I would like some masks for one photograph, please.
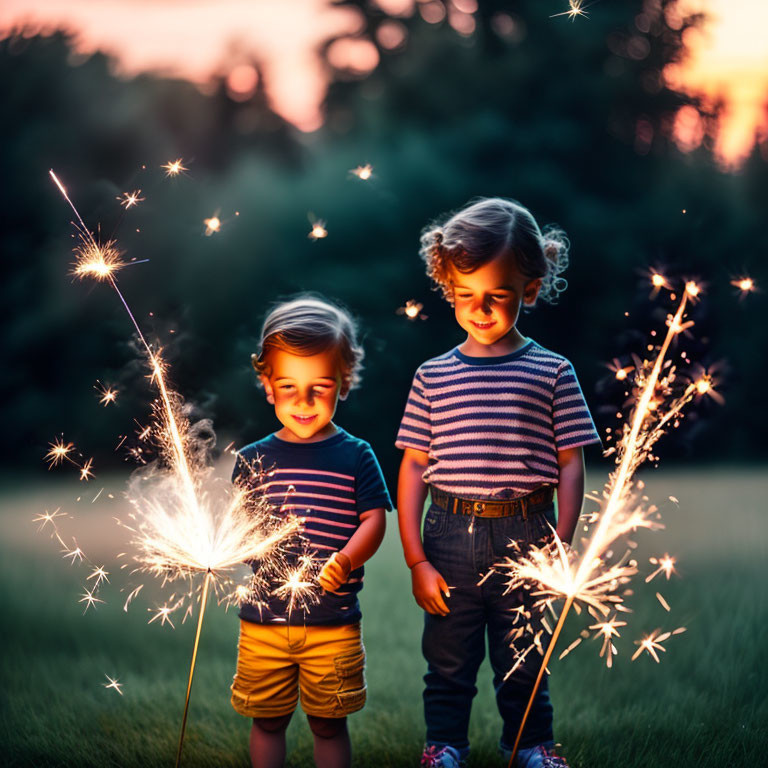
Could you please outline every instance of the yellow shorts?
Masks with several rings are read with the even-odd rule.
[[[237,665],[232,687],[232,705],[238,713],[250,718],[277,717],[292,713],[296,708],[300,691],[302,709],[306,714],[326,718],[340,718],[363,708],[366,698],[364,671],[365,659],[360,623],[337,626],[315,626],[263,625],[241,620]]]

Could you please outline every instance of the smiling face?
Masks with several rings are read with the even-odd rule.
[[[332,422],[339,397],[346,395],[342,391],[342,379],[337,350],[332,349],[311,355],[301,356],[282,349],[272,349],[266,357],[267,369],[260,377],[269,402],[274,405],[276,416],[284,426],[277,434],[280,438],[294,442],[310,442],[323,439],[337,431]]]
[[[501,355],[516,350],[523,338],[515,328],[522,304],[530,305],[534,303],[541,287],[541,279],[529,279],[522,275],[510,257],[504,253],[470,273],[461,273],[452,266],[448,270],[457,323],[468,333],[468,338],[461,349],[468,355],[486,356]]]

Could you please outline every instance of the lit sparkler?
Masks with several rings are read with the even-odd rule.
[[[241,595],[227,590],[232,583],[231,572],[245,562],[256,562],[260,564],[250,583],[253,589],[282,574],[292,596],[308,589],[299,578],[290,572],[286,564],[287,542],[299,534],[303,522],[296,515],[276,516],[256,485],[253,490],[244,483],[236,486],[226,505],[218,511],[212,504],[204,483],[208,473],[202,448],[182,410],[182,399],[166,384],[167,367],[160,354],[149,345],[114,278],[117,262],[108,258],[107,254],[118,256],[113,244],[98,245],[57,177],[51,170],[51,176],[77,217],[82,246],[77,249],[76,274],[108,281],[118,296],[130,319],[147,356],[151,371],[150,378],[160,395],[154,406],[155,431],[166,469],[155,468],[134,485],[130,500],[134,508],[133,524],[124,526],[131,532],[136,572],[144,572],[162,579],[163,584],[181,580],[192,582],[197,573],[203,575],[199,613],[176,761],[177,767],[180,762],[198,645],[210,586],[222,601]],[[173,603],[173,596],[149,620],[172,624],[171,616],[186,600],[184,595]],[[73,446],[62,441],[52,444],[48,457],[52,464],[68,459]],[[165,166],[169,176],[186,170],[178,160]],[[82,551],[76,546],[64,556],[82,560]],[[310,566],[310,559],[300,562],[304,574]],[[90,592],[86,608],[97,600]],[[141,588],[133,591],[126,602],[126,606]],[[80,471],[91,470],[89,461]],[[189,596],[195,594],[190,585]]]
[[[612,552],[619,539],[638,528],[652,529],[662,527],[654,518],[656,507],[646,507],[643,497],[633,482],[633,476],[640,465],[653,455],[652,449],[667,427],[697,394],[697,382],[690,382],[679,396],[671,396],[677,372],[674,365],[665,364],[666,355],[674,338],[694,324],[684,320],[687,303],[700,296],[701,288],[696,282],[687,281],[676,313],[667,318],[667,332],[655,359],[644,361],[635,378],[636,396],[634,411],[616,447],[616,468],[605,485],[600,511],[586,541],[583,553],[578,555],[554,534],[554,541],[543,546],[534,546],[516,558],[508,558],[501,564],[509,573],[508,589],[527,588],[535,599],[534,607],[542,610],[563,597],[565,601],[541,664],[512,752],[510,767],[514,760],[533,700],[569,611],[583,606],[606,617],[613,610],[625,610],[619,588],[637,573],[637,563],[626,556],[612,562]],[[670,637],[669,633],[664,636],[652,636],[657,644]]]
[[[180,157],[161,166],[166,172],[166,177],[170,177],[177,176],[181,173],[186,172],[188,168],[184,166],[181,158]]]
[[[586,11],[583,0],[569,0],[569,9],[566,11],[551,15],[550,18],[553,18],[563,16],[568,16],[574,22],[577,16],[588,18],[589,15]]]
[[[50,449],[45,458],[49,463],[49,470],[66,460],[73,463],[77,466],[80,466],[68,455],[73,451],[75,447],[73,443],[65,443],[63,438],[58,438],[53,442],[49,443]]]

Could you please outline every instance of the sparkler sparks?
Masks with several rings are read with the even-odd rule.
[[[328,236],[328,232],[325,226],[325,222],[322,220],[317,220],[312,222],[312,227],[308,235],[309,238],[315,241],[326,238]]]
[[[138,189],[131,192],[126,192],[116,198],[121,203],[119,204],[127,210],[145,200],[145,198],[140,196],[141,194],[141,189]]]
[[[649,558],[649,562],[657,567],[645,580],[646,584],[653,580],[656,576],[662,573],[665,575],[667,580],[669,580],[672,574],[677,572],[674,567],[676,562],[675,558],[670,556],[669,554],[665,554],[664,556],[659,558],[653,557]]]
[[[516,754],[533,699],[567,615],[572,607],[577,611],[584,604],[593,615],[608,616],[611,610],[625,610],[619,589],[637,573],[637,563],[626,555],[615,560],[613,553],[616,544],[621,537],[640,528],[652,529],[662,527],[655,519],[656,508],[646,506],[640,487],[633,482],[634,474],[642,463],[653,456],[652,450],[670,422],[674,423],[685,405],[695,397],[698,389],[696,382],[689,383],[680,395],[672,396],[677,367],[665,362],[673,338],[694,324],[684,319],[687,303],[700,295],[701,287],[690,280],[686,285],[675,314],[668,317],[666,334],[654,360],[643,360],[636,372],[634,409],[629,423],[625,424],[616,448],[616,468],[606,484],[598,513],[579,557],[554,534],[554,541],[541,547],[533,546],[524,554],[495,565],[509,571],[508,589],[527,588],[534,599],[534,607],[543,610],[560,598],[566,599],[542,662],[512,753],[511,765]],[[647,650],[658,660],[654,650],[672,633],[654,634],[642,641],[639,651]],[[606,642],[610,642],[616,624],[609,620],[592,626],[603,633]],[[614,653],[604,642],[602,655]]]
[[[366,181],[371,179],[373,175],[373,167],[369,164],[364,164],[366,165],[359,166],[354,169],[350,170],[350,173],[360,179]]]
[[[422,313],[423,308],[423,304],[412,299],[407,301],[405,305],[397,309],[397,314],[406,316],[411,321],[418,319],[426,320],[427,316]]]
[[[603,639],[599,656],[601,658],[605,657],[607,667],[611,669],[612,665],[613,656],[617,655],[617,650],[613,643],[613,638],[618,638],[620,635],[617,628],[619,627],[626,626],[627,622],[617,620],[615,614],[608,621],[598,622],[589,626],[589,629],[596,630],[596,636],[602,636]]]
[[[113,689],[117,691],[121,696],[123,695],[122,688],[123,684],[119,682],[117,678],[112,678],[108,675],[104,674],[108,681],[108,683],[102,685],[107,689]]]
[[[90,233],[84,234],[80,232],[81,243],[74,251],[76,259],[73,265],[72,274],[80,279],[93,278],[99,280],[110,280],[116,272],[123,268],[127,264],[121,259],[121,255],[115,246],[115,241],[108,241],[102,244],[98,243]]]
[[[94,477],[91,467],[93,462],[93,458],[89,458],[80,468],[80,481],[87,481],[93,477]]]
[[[643,652],[647,652],[658,664],[660,661],[657,651],[662,652],[666,652],[666,648],[661,644],[672,636],[687,631],[682,627],[675,630],[661,633],[660,630],[655,630],[640,641],[634,641],[639,646],[631,658],[632,661],[636,660]]]
[[[551,15],[550,18],[554,18],[562,16],[567,16],[574,22],[577,16],[588,18],[589,14],[586,12],[583,0],[569,0],[569,9],[566,11]]]
[[[104,601],[100,599],[95,596],[95,587],[91,590],[85,590],[81,598],[78,602],[85,603],[85,608],[83,613],[87,612],[88,608],[92,606],[94,607],[98,603],[104,603]]]
[[[40,523],[38,530],[42,531],[49,523],[55,530],[56,526],[55,520],[60,517],[64,517],[65,513],[61,512],[59,507],[52,512],[40,513],[32,519],[32,523]]]
[[[105,406],[115,402],[119,392],[118,390],[104,385],[97,381],[97,385],[94,386],[100,396],[99,402]]]
[[[757,289],[754,280],[749,277],[743,277],[731,281],[731,284],[740,290],[740,298],[743,298],[747,295],[756,291]]]
[[[175,160],[167,163],[161,166],[166,172],[166,177],[172,177],[177,176],[181,173],[185,172],[189,169],[183,165],[183,161],[180,157]]]
[[[59,438],[49,444],[50,448],[44,459],[49,462],[49,470],[66,460],[73,461],[69,455],[73,451],[75,447],[73,443],[65,443],[63,438]]]
[[[98,587],[102,581],[109,583],[108,573],[103,566],[99,566],[88,576],[88,580],[95,579],[94,587]]]
[[[222,222],[218,216],[219,215],[215,215],[210,218],[204,219],[205,231],[205,235],[209,236],[220,231]]]
[[[192,581],[197,574],[204,574],[198,622],[176,763],[180,760],[196,656],[209,587],[224,601],[243,601],[243,590],[232,590],[232,571],[248,561],[260,564],[249,582],[250,594],[246,599],[255,599],[256,590],[275,581],[283,581],[275,592],[285,591],[292,605],[307,599],[316,586],[313,579],[308,578],[314,564],[311,556],[299,558],[299,569],[291,570],[287,566],[288,542],[298,537],[303,519],[291,514],[276,516],[259,486],[236,485],[226,504],[217,509],[205,482],[210,472],[206,462],[209,446],[204,435],[199,437],[182,412],[182,398],[168,387],[166,367],[159,351],[150,347],[113,276],[121,264],[113,242],[99,247],[54,172],[49,172],[78,219],[81,244],[77,249],[76,275],[108,281],[120,299],[145,350],[151,373],[150,378],[160,395],[153,407],[155,418],[154,431],[164,465],[156,464],[130,486],[129,500],[133,507],[132,523],[123,525],[131,534],[136,566],[133,573],[147,573],[161,579],[164,584],[186,579],[190,588],[176,600],[174,594],[148,621],[174,626],[171,615],[196,593]],[[75,447],[62,439],[52,444],[47,458],[52,466],[66,460],[76,464],[69,454]],[[77,545],[70,550],[56,532],[68,559],[83,561],[84,554]],[[98,583],[81,597],[87,608],[101,600],[94,596]],[[180,159],[165,166],[168,177],[185,170]],[[80,468],[84,480],[90,475],[91,459]],[[133,589],[124,607],[141,589]],[[44,525],[53,520],[51,516],[39,520]],[[312,231],[323,224],[316,221]]]

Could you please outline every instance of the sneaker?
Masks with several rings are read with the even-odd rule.
[[[564,758],[557,755],[554,751],[554,744],[551,742],[530,748],[518,750],[517,759],[515,765],[516,768],[568,768],[568,764]]]
[[[447,745],[442,747],[433,745],[425,747],[420,764],[421,768],[459,768],[462,764],[459,752],[453,747]]]

